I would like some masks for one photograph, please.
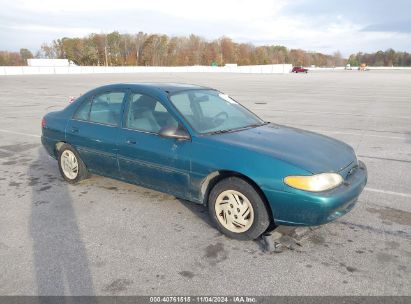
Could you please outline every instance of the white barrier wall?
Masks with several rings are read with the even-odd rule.
[[[411,67],[379,67],[367,66],[366,69],[369,70],[411,70]],[[306,67],[308,70],[313,71],[334,70],[345,70],[345,67]],[[358,68],[358,66],[351,66],[351,70],[357,70]]]
[[[181,72],[224,73],[265,73],[269,74],[276,73],[289,73],[292,68],[292,64],[275,64],[271,65],[234,66],[217,67],[207,66],[193,66],[171,67],[129,66],[120,67],[90,66],[51,67],[39,66],[40,67],[26,66],[0,66],[0,75],[25,75],[48,74],[81,74],[104,73],[177,73]]]
[[[411,70],[411,67],[371,67],[367,66],[366,68],[370,70]]]

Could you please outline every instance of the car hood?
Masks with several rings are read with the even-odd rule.
[[[319,134],[295,128],[272,124],[268,124],[259,127],[226,133],[211,135],[209,137],[212,141],[216,141],[265,154],[284,161],[314,174],[325,172],[337,172],[346,167],[356,159],[353,149],[348,145],[338,140]]]

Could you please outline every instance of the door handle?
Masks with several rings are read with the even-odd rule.
[[[78,133],[79,132],[78,128],[74,127],[72,127],[71,130],[72,133]]]
[[[126,142],[128,144],[136,144],[136,140],[132,139],[127,139]]]

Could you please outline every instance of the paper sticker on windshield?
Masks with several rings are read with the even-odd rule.
[[[236,102],[227,95],[225,94],[221,94],[220,92],[219,97],[221,98],[228,102],[233,104],[237,104],[237,102]]]

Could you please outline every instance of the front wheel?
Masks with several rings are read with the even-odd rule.
[[[208,204],[209,212],[210,216],[217,227],[222,233],[232,238],[242,240],[252,240],[257,238],[268,229],[270,220],[265,203],[255,188],[243,179],[236,177],[230,177],[221,181],[214,186],[210,193]]]
[[[63,178],[68,182],[73,184],[78,182],[83,179],[87,178],[89,174],[85,165],[76,150],[67,144],[64,144],[60,147],[59,152],[58,163],[60,172]]]

